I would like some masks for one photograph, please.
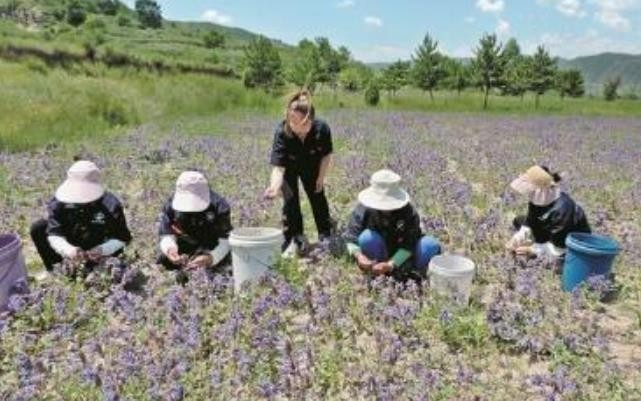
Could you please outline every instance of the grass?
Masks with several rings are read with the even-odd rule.
[[[99,63],[76,64],[61,68],[50,68],[39,59],[33,58],[19,63],[0,61],[0,94],[0,150],[19,151],[33,149],[52,143],[120,133],[140,124],[151,123],[168,126],[204,118],[205,126],[211,122],[210,117],[239,112],[266,113],[278,118],[282,109],[283,97],[245,89],[238,80],[195,74],[166,73],[161,74],[125,68],[111,69]],[[403,110],[521,115],[641,116],[641,102],[632,100],[619,100],[611,102],[593,98],[563,99],[552,93],[543,97],[539,108],[535,110],[533,96],[527,96],[522,100],[517,98],[492,96],[488,110],[482,110],[482,94],[470,90],[458,95],[452,92],[438,91],[433,101],[422,91],[407,89],[392,97],[383,94],[379,109],[389,111]],[[360,110],[373,108],[365,105],[362,94],[320,89],[315,100],[320,111],[341,108]]]

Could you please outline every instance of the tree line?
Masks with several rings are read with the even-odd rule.
[[[346,47],[333,48],[327,38],[317,38],[313,41],[306,39],[298,43],[296,59],[289,65],[283,66],[279,51],[270,39],[260,37],[254,40],[245,48],[244,67],[244,82],[247,87],[259,87],[273,91],[287,82],[313,90],[322,85],[335,89],[339,88],[351,92],[364,91],[367,102],[375,105],[380,97],[379,91],[386,91],[389,96],[395,96],[402,88],[412,86],[423,90],[433,99],[435,90],[451,90],[460,93],[470,88],[479,89],[483,92],[483,107],[488,107],[490,95],[523,97],[528,92],[535,94],[535,107],[539,108],[540,96],[551,90],[556,90],[561,97],[582,97],[585,93],[584,77],[577,69],[560,70],[555,60],[543,46],[539,46],[533,55],[523,54],[517,41],[511,38],[503,45],[493,33],[482,36],[470,60],[455,59],[444,54],[439,50],[437,41],[427,34],[416,49],[410,61],[398,61],[389,65],[380,71],[376,71],[353,59]]]

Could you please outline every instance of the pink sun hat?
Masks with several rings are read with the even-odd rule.
[[[180,175],[176,183],[176,188],[172,204],[172,208],[177,211],[184,212],[200,212],[206,210],[209,206],[211,202],[210,195],[210,190],[208,182],[204,175],[195,171],[186,171]]]
[[[85,204],[93,202],[101,198],[105,192],[104,188],[101,183],[101,174],[99,168],[92,162],[83,160],[75,163],[70,167],[67,173],[67,179],[58,188],[55,194],[55,198],[61,202],[66,203]]]

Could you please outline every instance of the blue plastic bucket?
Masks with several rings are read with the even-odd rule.
[[[584,233],[570,233],[566,239],[567,252],[564,265],[562,279],[562,286],[564,291],[572,291],[579,285],[591,276],[598,275],[609,275],[615,258],[620,251],[619,244],[614,240],[608,237]]]

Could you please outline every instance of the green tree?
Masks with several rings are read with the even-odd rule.
[[[120,7],[120,4],[118,0],[99,0],[98,3],[98,10],[103,14],[107,15],[114,16],[117,14]]]
[[[492,89],[500,86],[505,66],[504,60],[501,56],[502,44],[499,43],[495,34],[485,34],[480,40],[479,47],[475,49],[475,58],[473,61],[473,69],[480,85],[484,93],[484,101],[483,108],[487,109],[489,94]]]
[[[471,83],[470,69],[462,62],[458,60],[450,58],[445,58],[445,66],[446,76],[443,81],[443,86],[448,89],[457,91],[457,92],[460,97],[461,92],[468,87]]]
[[[521,56],[521,50],[519,44],[515,38],[510,38],[505,44],[501,52],[501,55],[508,64],[512,60],[518,60]]]
[[[320,79],[322,64],[319,50],[315,43],[307,39],[304,39],[299,42],[296,56],[287,73],[287,77],[288,81],[296,85],[300,88],[306,88],[313,92]]]
[[[318,79],[319,83],[326,84],[335,90],[337,87],[338,77],[343,65],[343,60],[339,52],[332,47],[330,41],[326,38],[320,37],[315,39],[316,46],[318,50],[320,58],[320,66]]]
[[[560,70],[557,75],[556,87],[562,99],[566,96],[575,98],[583,96],[585,92],[584,81],[581,71],[574,69],[568,70]]]
[[[538,46],[536,53],[532,56],[531,63],[529,63],[530,69],[530,82],[529,89],[535,93],[535,108],[538,108],[540,96],[553,87],[557,70],[556,64],[547,51],[543,46]]]
[[[366,103],[371,106],[377,106],[380,101],[380,89],[378,83],[376,79],[371,79],[367,86],[364,94]]]
[[[213,49],[220,48],[224,47],[226,39],[224,34],[220,32],[215,30],[211,30],[205,34],[204,39],[203,37],[204,45],[208,48]]]
[[[136,0],[135,5],[135,9],[137,13],[139,20],[143,27],[157,29],[162,27],[162,15],[161,8],[157,2],[153,0]]]
[[[619,97],[617,93],[622,81],[618,75],[617,77],[609,79],[605,82],[604,87],[604,97],[606,101],[611,101],[615,100]]]
[[[438,85],[445,74],[443,66],[443,57],[438,51],[438,41],[433,40],[427,33],[422,42],[417,49],[413,57],[413,66],[412,73],[415,85],[421,89],[429,91],[431,100],[433,100],[433,91]]]
[[[401,89],[409,83],[411,67],[411,63],[399,60],[385,68],[382,73],[381,84],[381,88],[387,91],[393,97],[397,91]]]
[[[361,71],[358,67],[354,66],[349,66],[341,71],[339,75],[339,82],[341,87],[345,90],[349,92],[357,92],[362,88],[364,83]]]
[[[269,39],[263,36],[259,36],[258,38],[251,41],[244,51],[244,85],[249,88],[262,88],[266,91],[274,90],[282,85],[282,65],[280,56],[278,50]]]
[[[530,86],[531,78],[530,74],[531,70],[530,65],[532,61],[531,57],[525,56],[518,56],[520,57],[509,60],[505,66],[501,86],[503,95],[518,96],[523,100],[526,93]]]
[[[501,56],[504,66],[503,76],[501,80],[501,91],[503,95],[522,96],[528,88],[522,78],[526,75],[524,69],[527,64],[527,60],[521,53],[520,47],[516,39],[512,38],[505,43],[501,52]]]
[[[67,8],[66,15],[67,22],[71,25],[76,27],[82,25],[86,20],[87,16],[86,11],[82,4],[79,1],[75,0],[69,4]]]

